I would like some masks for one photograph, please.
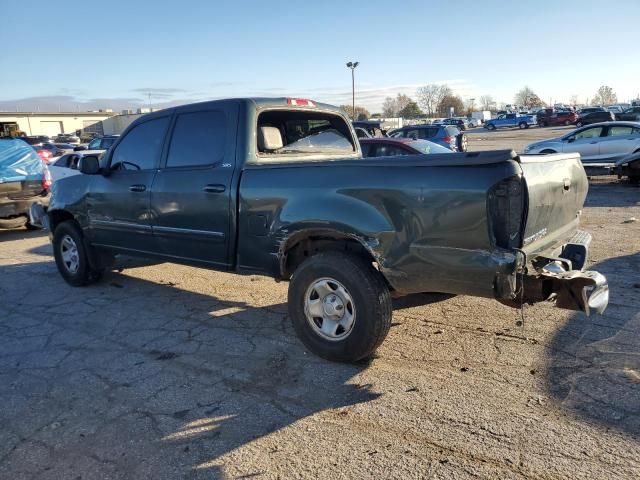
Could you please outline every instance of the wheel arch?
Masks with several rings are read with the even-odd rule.
[[[71,220],[75,222],[79,226],[77,221],[72,213],[66,210],[62,209],[57,209],[53,210],[49,209],[47,212],[49,219],[49,228],[51,233],[55,232],[56,227],[61,223],[65,221]]]
[[[365,259],[373,264],[378,264],[379,256],[375,251],[372,244],[377,242],[369,242],[360,235],[336,230],[312,228],[298,231],[289,236],[283,243],[280,249],[279,260],[280,276],[285,279],[289,279],[297,267],[307,258],[321,252],[332,251],[347,252]]]

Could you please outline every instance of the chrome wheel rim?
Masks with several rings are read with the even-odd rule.
[[[348,337],[353,330],[356,316],[355,304],[348,290],[339,282],[332,278],[324,277],[313,282],[306,291],[304,299],[304,310],[307,321],[316,334],[329,341],[340,341]]]
[[[74,274],[78,271],[79,265],[79,256],[77,247],[76,243],[72,237],[66,234],[62,239],[60,245],[60,251],[62,259],[62,262],[68,272]]]

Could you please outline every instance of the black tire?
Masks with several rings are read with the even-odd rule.
[[[580,128],[581,127],[584,125],[583,122],[578,121],[576,124],[576,127]]]
[[[56,228],[54,233],[52,242],[56,264],[60,273],[67,283],[73,286],[84,286],[95,282],[101,278],[103,271],[91,269],[88,257],[88,253],[83,241],[83,236],[81,231],[74,221],[66,221],[59,224]],[[71,254],[77,261],[77,267],[74,269],[68,264],[63,255],[63,241],[65,245],[69,238],[75,247],[75,255]]]
[[[520,129],[524,129],[528,127],[527,123],[523,122],[520,122],[518,125],[518,126]]]
[[[462,133],[457,136],[456,141],[456,147],[459,153],[460,152],[466,152],[468,148],[468,140],[466,134]]]
[[[546,123],[544,122],[538,122],[538,126],[541,128],[546,127]]]
[[[640,175],[632,175],[634,176],[629,176],[629,183],[633,185],[640,185]]]
[[[567,126],[571,125],[571,122],[569,120],[565,120],[564,123],[565,126]]]
[[[488,126],[487,124],[487,129],[491,131],[494,131],[496,129],[495,125],[491,124],[489,124]]]
[[[28,220],[25,216],[19,216],[19,217],[0,219],[0,229],[11,229],[20,228],[26,225]]]
[[[367,261],[359,257],[338,252],[323,252],[308,258],[295,270],[288,289],[288,310],[294,328],[299,338],[311,352],[327,360],[342,362],[354,362],[370,356],[384,340],[391,326],[392,312],[391,295],[381,274]],[[312,326],[312,322],[320,319],[323,326],[325,321],[321,317],[308,319],[305,308],[311,297],[306,298],[311,288],[324,279],[329,283],[338,281],[345,288],[351,300],[354,318],[350,331],[342,333],[346,337],[329,340],[316,331],[321,325]],[[328,295],[321,299],[323,306],[326,302]],[[344,307],[344,314],[348,313],[348,304]]]

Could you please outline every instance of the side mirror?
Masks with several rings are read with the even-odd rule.
[[[576,139],[576,137],[575,136],[571,136],[567,138],[567,142],[569,143],[573,143]]]
[[[81,173],[89,175],[94,175],[100,173],[100,167],[98,157],[94,155],[88,155],[83,157],[79,160],[79,164],[78,169]]]
[[[83,146],[77,146],[72,150],[76,151],[80,151],[87,150],[87,147]]]

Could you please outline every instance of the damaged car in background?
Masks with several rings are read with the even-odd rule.
[[[310,351],[333,361],[355,361],[371,355],[385,338],[391,325],[392,297],[422,292],[439,292],[487,297],[515,307],[549,300],[559,307],[591,313],[604,311],[609,299],[607,280],[599,272],[585,270],[591,236],[577,227],[589,185],[579,154],[517,155],[511,150],[365,158],[347,114],[335,107],[304,99],[282,98],[249,98],[214,101],[171,108],[148,114],[132,123],[101,160],[89,154],[79,160],[81,174],[56,181],[48,213],[35,206],[32,214],[50,229],[56,263],[62,278],[76,287],[97,281],[119,253],[153,257],[220,270],[260,273],[289,281],[289,315],[298,336]]]

